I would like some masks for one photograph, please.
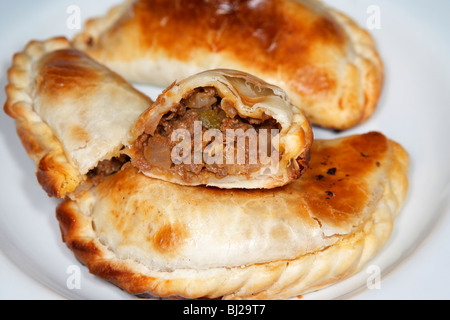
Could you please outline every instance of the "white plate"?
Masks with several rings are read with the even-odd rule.
[[[377,42],[386,67],[386,83],[382,98],[375,114],[367,123],[351,130],[339,133],[315,129],[316,138],[329,138],[377,130],[402,144],[411,155],[410,189],[409,196],[397,221],[391,239],[377,257],[360,273],[342,282],[304,297],[306,299],[324,299],[348,297],[373,298],[390,297],[389,292],[411,297],[409,288],[437,290],[437,297],[448,298],[450,281],[446,271],[450,263],[447,245],[448,218],[442,215],[449,212],[450,176],[450,130],[447,123],[450,118],[450,46],[449,42],[450,24],[446,16],[450,11],[450,2],[434,0],[432,8],[429,1],[345,0],[333,1],[329,3],[353,17],[363,26],[377,27],[371,31]],[[77,261],[61,241],[59,227],[54,216],[57,201],[48,198],[36,182],[34,165],[25,153],[16,135],[13,121],[2,113],[0,117],[0,149],[2,162],[0,180],[0,243],[3,253],[0,257],[1,279],[0,298],[127,299],[133,298],[108,283],[91,275]],[[2,47],[0,54],[1,88],[6,85],[6,71],[10,65],[13,53],[21,50],[30,39],[44,39],[57,35],[71,36],[78,31],[68,28],[77,22],[68,18],[76,11],[67,10],[73,3],[69,1],[31,1],[21,0],[0,2],[0,28]],[[81,23],[89,17],[102,14],[108,7],[121,1],[97,1],[77,0],[81,15]],[[383,276],[390,273],[388,278],[382,278],[381,286],[392,290],[366,290],[374,270],[380,270]],[[80,288],[71,288],[73,271],[80,271]],[[138,86],[154,98],[160,89]],[[433,250],[416,250],[426,237],[431,238],[423,245]],[[434,229],[439,220],[445,223],[447,229]],[[435,260],[428,265],[422,257]],[[415,272],[426,272],[428,279]],[[0,102],[6,99],[1,91]],[[378,12],[380,20],[373,19]],[[415,279],[404,278],[406,274]]]

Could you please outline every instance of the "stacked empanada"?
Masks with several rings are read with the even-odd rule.
[[[183,186],[146,177],[130,164],[86,193],[77,201],[67,200],[58,207],[57,214],[65,243],[92,273],[108,280],[132,294],[166,297],[244,299],[285,299],[330,285],[359,271],[384,245],[392,231],[394,219],[404,201],[407,189],[408,156],[402,148],[378,132],[329,141],[315,140],[312,148],[310,167],[301,178],[281,188],[252,190],[239,189],[221,190],[216,188]]]
[[[90,272],[111,282],[133,295],[163,297],[245,299],[285,299],[327,286],[358,272],[386,243],[407,193],[409,160],[407,153],[399,144],[376,132],[330,140],[313,140],[313,125],[342,130],[363,122],[372,114],[380,93],[383,75],[382,65],[370,36],[346,16],[316,1],[272,0],[189,1],[129,0],[111,10],[105,18],[89,20],[85,30],[72,41],[62,38],[30,42],[24,51],[15,56],[8,77],[6,112],[16,121],[18,134],[27,152],[37,165],[37,179],[49,196],[63,199],[57,210],[63,240]],[[133,82],[165,86],[155,101],[133,87]]]
[[[187,1],[169,0],[127,0],[110,10],[106,16],[89,20],[84,31],[73,40],[76,46],[131,81],[152,84],[166,87],[176,79],[183,79],[193,74],[209,69],[224,68],[241,70],[254,75],[280,87],[287,93],[295,106],[301,107],[314,125],[340,130],[347,129],[367,120],[375,109],[383,83],[383,66],[371,36],[345,15],[315,0],[191,0]]]

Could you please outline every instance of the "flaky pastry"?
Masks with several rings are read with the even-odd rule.
[[[381,249],[391,234],[394,220],[407,195],[409,157],[401,146],[377,132],[370,133],[332,140],[318,140],[313,143],[310,167],[301,178],[281,188],[266,190],[223,190],[205,187],[187,187],[146,177],[130,164],[86,193],[77,201],[67,200],[58,207],[57,214],[64,242],[91,273],[108,280],[132,295],[149,295],[163,297],[244,299],[285,299],[330,285],[350,276],[361,269]]]
[[[204,185],[225,188],[272,188],[282,186],[298,178],[307,169],[313,136],[310,123],[301,110],[290,103],[289,99],[281,89],[251,75],[235,70],[216,69],[203,72],[174,83],[161,94],[153,105],[143,113],[131,130],[136,142],[126,151],[134,165],[143,173],[149,176],[184,185]]]
[[[37,179],[49,196],[61,198],[72,194],[87,180],[96,176],[106,175],[118,170],[122,164],[121,149],[130,142],[129,129],[143,111],[153,103],[150,99],[136,90],[122,78],[83,53],[73,48],[67,39],[62,37],[30,42],[23,51],[14,55],[13,64],[8,73],[7,100],[3,110],[16,121],[17,132],[28,154],[37,165]]]
[[[242,70],[280,87],[288,94],[293,104],[302,108],[314,125],[341,130],[349,128],[366,121],[375,110],[383,84],[383,66],[371,35],[347,16],[315,0],[233,0],[229,1],[215,0],[192,0],[188,1],[168,0],[128,0],[111,9],[104,17],[90,19],[81,33],[74,38],[74,45],[131,81],[167,87],[172,82],[206,70],[220,68]]]

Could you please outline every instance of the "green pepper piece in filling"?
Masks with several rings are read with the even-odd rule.
[[[206,110],[198,111],[198,115],[199,119],[202,123],[203,127],[207,129],[220,129],[221,123],[223,119],[222,118],[216,111],[209,109],[211,110]]]

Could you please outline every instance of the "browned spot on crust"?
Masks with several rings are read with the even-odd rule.
[[[71,137],[78,141],[87,141],[90,139],[90,135],[89,134],[83,127],[76,125],[71,128]]]
[[[166,253],[175,251],[183,244],[185,237],[185,232],[184,227],[178,224],[167,224],[160,228],[152,238],[153,245],[157,251],[164,252]]]
[[[388,141],[381,133],[372,132],[367,134],[349,138],[347,143],[329,146],[325,145],[318,149],[317,144],[313,144],[311,152],[314,156],[310,160],[310,168],[302,178],[302,187],[305,193],[305,199],[312,211],[318,213],[323,218],[337,222],[347,220],[357,212],[361,212],[369,199],[368,194],[369,187],[363,178],[376,171],[378,167],[377,162],[385,158],[388,147]]]
[[[295,87],[299,92],[306,94],[312,94],[324,91],[328,91],[336,86],[336,80],[330,77],[328,73],[313,66],[309,65],[298,69],[291,81],[291,85]]]
[[[134,2],[129,14],[125,14],[110,30],[108,37],[100,40],[105,42],[116,41],[121,42],[120,33],[125,32],[137,35],[131,39],[127,38],[127,42],[133,43],[132,47],[151,51],[157,55],[160,48],[172,58],[182,61],[188,61],[196,57],[196,52],[223,53],[245,64],[258,65],[263,71],[276,73],[281,70],[290,78],[295,77],[298,70],[308,65],[313,65],[315,58],[315,51],[325,43],[334,53],[344,52],[347,42],[344,30],[331,19],[313,11],[309,8],[296,1],[264,0],[260,1],[240,0],[225,1],[217,0],[206,1],[202,0],[179,1],[173,0],[143,0]],[[312,78],[314,82],[308,85],[309,89],[317,85],[316,91],[334,88],[335,82],[331,79],[325,79],[320,70],[310,73],[304,80]],[[137,58],[141,53],[129,51],[129,59]],[[111,57],[116,56],[111,52]]]
[[[333,20],[325,16],[320,18],[313,23],[312,31],[311,33],[316,35],[318,39],[327,43],[332,42],[338,44],[344,41],[345,37],[345,33],[339,25]]]
[[[99,76],[93,69],[87,56],[83,53],[74,49],[65,49],[52,52],[45,56],[42,60],[40,73],[37,78],[37,88],[38,92],[44,92],[49,95],[54,99],[63,99],[68,92],[72,92],[76,88],[83,88],[85,93],[90,87],[95,86],[94,82],[98,80]]]

